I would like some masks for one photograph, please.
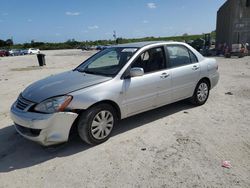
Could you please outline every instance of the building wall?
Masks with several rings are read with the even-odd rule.
[[[248,7],[246,6],[248,0],[229,0],[218,10],[217,15],[217,29],[216,27],[217,34],[217,45],[226,43],[227,45],[231,46],[231,44],[238,43],[249,43],[250,45],[250,6]]]
[[[230,5],[234,2],[230,1],[227,1],[226,3],[222,5],[222,7],[218,10],[217,15],[217,19],[216,36],[216,41],[217,45],[220,44],[229,43],[229,41],[231,34],[231,17],[232,15],[230,14],[232,5]]]

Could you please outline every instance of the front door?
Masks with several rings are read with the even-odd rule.
[[[161,103],[164,97],[167,101],[170,96],[170,94],[166,88],[164,88],[164,82],[167,88],[168,83],[170,86],[170,80],[171,76],[166,70],[166,62],[164,48],[162,47],[157,47],[148,50],[144,52],[132,63],[130,67],[132,68],[136,67],[143,68],[144,72],[143,76],[128,78],[130,79],[124,79],[124,91],[125,97],[123,102],[126,107],[127,111],[127,116],[139,113],[153,108],[157,106]],[[160,95],[161,99],[158,99]]]
[[[156,84],[158,80],[159,82],[159,76],[156,72],[152,74],[147,74],[142,76],[130,78],[131,79],[126,79],[124,80],[125,90],[125,98],[124,103],[126,104],[127,114],[128,116],[145,111],[151,108],[155,105],[155,102],[157,94],[157,89]]]

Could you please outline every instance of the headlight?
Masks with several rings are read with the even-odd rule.
[[[64,111],[67,106],[68,106],[72,99],[72,96],[59,96],[61,97],[56,97],[48,99],[42,102],[35,106],[34,110],[38,112],[47,113],[53,113],[61,111]]]

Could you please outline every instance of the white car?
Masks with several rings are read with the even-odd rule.
[[[37,142],[45,146],[62,143],[68,140],[72,128],[76,128],[81,139],[87,143],[92,145],[99,144],[107,140],[110,136],[114,126],[118,125],[118,120],[171,103],[181,100],[189,98],[192,103],[196,105],[204,105],[208,98],[210,90],[215,87],[219,79],[218,64],[215,59],[204,58],[202,55],[190,46],[184,43],[172,42],[142,42],[112,46],[92,56],[76,68],[72,70],[56,75],[49,77],[32,84],[23,91],[11,108],[11,117],[14,122],[17,132],[26,138]]]
[[[40,53],[40,50],[39,49],[29,48],[28,50],[28,54],[36,54]]]

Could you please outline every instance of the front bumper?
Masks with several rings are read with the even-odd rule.
[[[14,103],[11,108],[11,119],[14,121],[17,132],[27,139],[37,142],[43,146],[47,146],[62,143],[68,141],[69,134],[71,127],[78,115],[78,114],[70,112],[60,112],[52,114],[45,114],[23,111],[18,109]]]

